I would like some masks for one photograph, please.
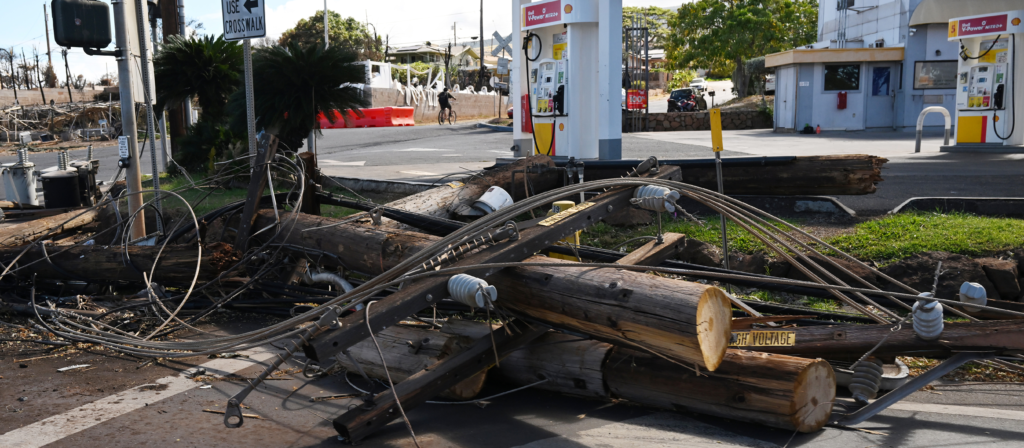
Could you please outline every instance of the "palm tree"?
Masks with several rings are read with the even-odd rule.
[[[253,58],[255,111],[257,128],[270,129],[289,150],[297,150],[307,135],[314,129],[317,117],[324,113],[334,123],[332,111],[356,110],[367,105],[359,89],[344,84],[365,82],[363,66],[353,64],[357,59],[357,53],[339,47],[331,46],[325,50],[322,45],[304,45],[293,42],[286,47],[278,46],[258,49]],[[239,90],[231,97],[232,124],[236,134],[245,135],[245,93]]]
[[[214,122],[222,122],[224,118],[224,108],[231,94],[239,89],[243,62],[242,46],[232,42],[224,41],[223,36],[213,37],[186,38],[178,36],[170,36],[154,59],[154,70],[156,78],[157,102],[158,109],[162,109],[164,105],[178,103],[192,96],[196,97],[202,111],[203,119],[212,118]]]

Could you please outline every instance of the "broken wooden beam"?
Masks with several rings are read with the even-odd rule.
[[[261,204],[261,198],[269,180],[270,173],[268,167],[275,157],[279,141],[275,135],[267,133],[262,136],[257,146],[257,153],[253,161],[251,175],[243,211],[236,235],[235,247],[244,252],[248,248],[249,238],[251,237],[256,216]]]
[[[190,285],[196,274],[198,251],[195,246],[168,246],[164,248],[157,246],[113,246],[85,245],[68,247],[60,246],[44,246],[36,244],[27,250],[17,262],[17,269],[11,269],[16,275],[30,277],[34,274],[43,279],[74,280],[90,282],[112,282],[117,281],[144,282],[143,273],[148,276],[153,268],[153,263],[157,260],[157,266],[150,281],[165,285]],[[198,279],[199,283],[211,281],[238,262],[241,256],[229,245],[222,243],[214,243],[203,248]],[[14,261],[25,247],[0,248],[0,262],[7,265]]]
[[[539,337],[547,331],[546,327],[530,325],[524,322],[513,320],[494,333],[494,341],[489,337],[481,338],[466,350],[456,355],[448,357],[396,384],[393,388],[378,395],[370,402],[362,406],[356,407],[336,418],[333,422],[334,427],[342,438],[349,443],[356,443],[399,417],[401,413],[396,402],[400,401],[403,410],[408,411],[464,380],[488,369],[496,362],[495,350],[499,358]]]
[[[0,246],[13,247],[31,243],[40,238],[77,229],[97,221],[101,215],[101,209],[93,208],[72,211],[53,216],[46,217],[5,227],[0,228]]]
[[[388,328],[375,335],[380,346],[380,353],[372,340],[367,339],[349,348],[346,355],[337,356],[338,363],[351,373],[364,372],[369,377],[386,381],[389,373],[393,382],[402,382],[439,361],[462,352],[473,345],[479,339],[423,328],[415,328],[397,325]],[[481,391],[487,376],[487,371],[482,371],[439,393],[441,397],[458,400],[465,400],[473,398]],[[381,363],[381,353],[386,361],[387,373]]]

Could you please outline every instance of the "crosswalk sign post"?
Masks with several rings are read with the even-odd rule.
[[[243,40],[244,83],[245,87],[249,155],[255,157],[257,150],[254,103],[254,93],[252,69],[251,44],[250,39],[266,37],[265,0],[222,0],[224,39],[228,41],[234,41]]]
[[[720,109],[715,108],[710,111],[710,119],[712,142],[712,147],[715,154],[718,185],[718,192],[724,195],[724,183],[723,179],[721,153],[724,148],[723,143],[722,132],[721,113]],[[720,215],[722,239],[724,267],[730,270],[729,261],[729,256],[728,242],[726,230],[726,218],[724,214]]]

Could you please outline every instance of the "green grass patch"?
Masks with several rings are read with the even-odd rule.
[[[627,228],[608,225],[602,222],[588,228],[583,234],[584,244],[602,248],[617,250],[623,243],[640,236],[653,236],[657,234],[657,224]],[[684,234],[691,238],[721,247],[720,216],[701,217],[703,224],[680,218],[674,218],[669,214],[665,213],[662,217],[663,221],[663,232]],[[736,251],[746,253],[770,253],[769,249],[757,238],[733,222],[727,222],[727,229],[730,251]],[[643,240],[631,243],[624,249],[628,250],[644,244]],[[788,220],[792,225],[797,222]],[[782,223],[775,222],[778,227]]]
[[[940,251],[972,256],[1021,247],[1024,240],[1024,219],[982,217],[964,213],[949,213],[913,212],[893,215],[856,225],[854,234],[833,237],[828,243],[860,259],[887,262],[900,260],[921,252]]]

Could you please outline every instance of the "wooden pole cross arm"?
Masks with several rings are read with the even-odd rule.
[[[376,396],[371,405],[354,408],[332,421],[340,436],[350,443],[358,442],[400,416],[396,401],[396,396],[400,399],[401,405],[406,412],[464,380],[489,368],[496,362],[490,335],[477,340],[475,344],[463,352],[446,358],[410,377],[393,388]],[[546,333],[549,328],[542,326],[532,326],[522,321],[512,320],[501,329],[494,330],[494,343],[501,358]],[[522,329],[522,332],[510,335],[505,329]]]
[[[518,262],[547,247],[551,244],[600,221],[612,213],[630,205],[629,201],[633,193],[634,188],[620,187],[604,193],[590,201],[591,205],[550,225],[542,225],[522,230],[518,240],[486,248],[456,263],[451,266],[468,266],[493,263]],[[372,309],[370,315],[371,325],[375,331],[380,331],[419,311],[436,303],[448,295],[446,278],[428,278],[408,284],[401,290],[379,301]],[[364,313],[354,313],[342,319],[341,328],[326,332],[315,338],[305,348],[306,356],[321,363],[369,336],[364,321]],[[659,170],[656,177],[663,179],[678,179],[679,171],[677,167]],[[494,273],[497,269],[475,269],[466,273],[482,278]]]
[[[278,140],[276,136],[264,133],[259,142],[257,152],[253,166],[242,216],[237,233],[235,247],[240,251],[244,253],[248,246],[248,241],[251,235],[263,193],[269,181],[265,166],[274,159],[277,150]]]

